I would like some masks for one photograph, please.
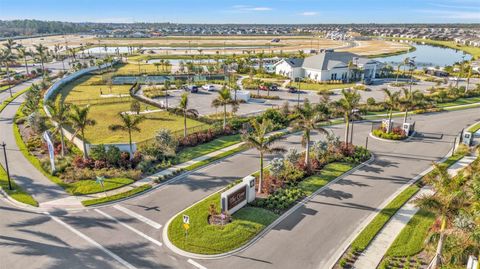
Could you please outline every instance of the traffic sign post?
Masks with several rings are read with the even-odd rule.
[[[102,176],[97,176],[96,179],[96,183],[101,185],[103,191],[106,197],[107,196],[108,196],[105,190],[104,186],[104,182],[105,178]]]
[[[185,229],[185,236],[184,245],[186,244],[188,237],[188,231],[190,227],[189,221],[190,219],[188,215],[183,215],[183,226],[182,224],[184,231]]]

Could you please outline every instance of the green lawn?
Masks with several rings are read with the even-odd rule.
[[[424,246],[424,242],[428,234],[428,232],[433,223],[435,219],[435,214],[424,210],[420,209],[412,218],[397,237],[388,250],[386,254],[388,256],[394,256],[398,257],[405,256],[412,256],[418,253],[423,250]]]
[[[299,83],[295,82],[291,82],[288,86],[298,87],[301,90],[324,91],[336,89],[341,89],[348,88],[352,87],[356,85],[356,83],[334,84],[330,84],[312,83],[301,82],[299,87]]]
[[[442,103],[438,103],[437,106],[440,107],[444,108],[446,107],[462,105],[467,105],[476,103],[480,102],[480,97],[472,97],[470,98],[460,98],[455,101],[451,102]]]
[[[306,194],[308,196],[315,192],[315,191],[329,183],[331,181],[340,176],[346,172],[352,169],[356,165],[347,163],[330,163],[324,167],[318,175],[314,175],[307,178],[299,183],[299,188],[303,190]]]
[[[222,153],[202,161],[196,163],[189,166],[185,168],[186,171],[190,171],[206,165],[226,157],[245,150],[249,148],[248,147],[247,145],[242,145],[238,147]]]
[[[480,131],[480,122],[477,122],[477,123],[468,129],[468,132],[474,133],[478,131],[479,129]]]
[[[37,207],[38,203],[31,195],[26,192],[11,179],[12,189],[13,190],[9,190],[8,179],[7,174],[3,167],[0,164],[0,186],[10,197],[19,202],[27,204],[33,206]]]
[[[235,249],[246,243],[267,226],[275,220],[279,216],[272,212],[264,209],[248,206],[241,209],[234,214],[232,222],[222,227],[209,225],[207,220],[210,204],[215,204],[218,210],[220,207],[220,193],[215,193],[192,207],[182,212],[173,219],[168,228],[168,236],[171,242],[179,248],[190,252],[202,254],[215,254],[227,252]],[[185,238],[184,230],[182,225],[183,221],[181,217],[185,214],[190,216],[190,227],[187,241]]]
[[[207,143],[202,144],[194,147],[189,147],[184,149],[177,154],[177,163],[182,163],[196,158],[210,153],[229,146],[242,142],[239,134],[236,135],[226,136],[220,137]]]
[[[89,206],[101,204],[118,200],[130,197],[150,189],[153,187],[150,184],[146,184],[125,192],[113,195],[106,197],[99,198],[81,201],[84,206]]]

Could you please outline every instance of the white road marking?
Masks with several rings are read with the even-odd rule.
[[[159,246],[162,246],[162,243],[141,232],[138,230],[120,221],[114,217],[98,209],[94,209],[96,212],[112,220],[116,221],[116,222],[130,230],[146,239],[151,242]]]
[[[145,217],[130,210],[129,209],[119,205],[114,205],[113,207],[118,210],[135,218],[155,228],[155,229],[159,229],[163,226],[162,225]]]
[[[191,264],[200,269],[207,269],[207,268],[203,266],[191,259],[186,260]]]
[[[123,259],[104,247],[86,235],[77,230],[57,217],[53,216],[48,213],[45,213],[48,215],[55,221],[74,233],[86,241],[95,246],[101,250],[126,267],[130,269],[137,269],[137,268]]]

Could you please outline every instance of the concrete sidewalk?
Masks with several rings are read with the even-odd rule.
[[[427,186],[423,188],[415,195],[401,208],[394,215],[381,230],[363,253],[357,260],[354,265],[354,269],[368,269],[377,268],[388,249],[413,216],[418,212],[419,208],[414,205],[413,201],[420,196],[425,195],[433,194],[433,190]],[[463,169],[472,163],[477,157],[475,156],[466,156],[449,167],[447,171],[451,176],[455,176]]]

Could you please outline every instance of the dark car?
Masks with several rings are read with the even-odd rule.
[[[288,92],[290,93],[294,93],[298,92],[298,89],[295,87],[288,87]]]
[[[270,91],[278,91],[279,90],[278,85],[271,85],[270,87]]]
[[[199,87],[195,85],[191,85],[193,86],[189,86],[189,91],[192,93],[198,93],[199,89]]]

